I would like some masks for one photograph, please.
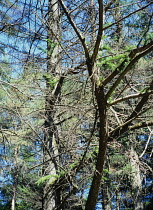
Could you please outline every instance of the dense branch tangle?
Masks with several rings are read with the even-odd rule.
[[[34,166],[28,168],[32,170],[43,166],[42,174],[44,181],[42,184],[43,194],[41,202],[43,210],[84,208],[87,210],[94,210],[97,202],[101,186],[104,166],[106,162],[106,153],[112,145],[124,147],[121,140],[124,135],[129,135],[136,130],[146,128],[153,125],[151,117],[153,87],[152,76],[152,59],[153,44],[151,31],[152,15],[152,2],[145,1],[131,2],[127,4],[122,1],[83,0],[77,1],[49,0],[47,4],[45,1],[37,1],[36,10],[29,10],[28,14],[32,14],[31,19],[36,20],[31,27],[31,20],[27,18],[29,24],[24,23],[24,29],[21,37],[27,37],[28,41],[32,32],[31,42],[27,44],[28,52],[24,59],[20,60],[21,64],[25,59],[24,70],[20,72],[20,76],[25,78],[23,81],[17,82],[2,81],[3,88],[7,94],[12,99],[16,111],[14,112],[18,119],[31,131],[23,138],[27,138],[34,142],[39,139],[43,151],[39,162]],[[42,101],[43,105],[33,111],[33,118],[26,122],[26,117],[22,113],[23,107],[36,107],[37,101]],[[34,126],[30,124],[38,118],[41,120],[41,125]],[[14,26],[4,23],[0,31],[5,32],[7,26]],[[25,96],[24,101],[21,106],[14,104],[15,99],[18,102],[23,100],[23,96]],[[26,78],[32,84],[25,86],[25,90],[22,90]],[[31,6],[23,4],[24,11]],[[33,72],[39,74],[31,79]],[[9,135],[4,128],[1,133]],[[31,112],[26,111],[29,120]],[[87,188],[90,186],[89,194],[87,196]],[[21,17],[21,26],[24,21]],[[40,45],[44,47],[39,51]],[[142,26],[147,25],[147,30]],[[9,108],[11,114],[13,109]],[[15,29],[18,24],[14,24]],[[5,88],[8,85],[10,89]]]
[[[107,105],[112,95],[124,95],[126,91],[129,86],[120,92],[116,91],[121,86],[121,82],[125,77],[126,75],[131,74],[130,80],[132,80],[132,74],[137,70],[132,70],[133,66],[143,57],[153,51],[153,43],[152,41],[146,44],[142,44],[142,46],[131,50],[122,60],[116,67],[109,75],[106,72],[106,77],[103,77],[103,71],[106,71],[105,66],[102,65],[100,71],[96,63],[96,59],[98,56],[99,48],[105,49],[102,41],[102,37],[108,29],[114,26],[123,21],[142,10],[146,8],[153,3],[150,2],[148,5],[145,5],[138,9],[135,9],[134,11],[123,17],[118,16],[118,19],[113,23],[108,26],[104,26],[106,13],[109,8],[111,12],[111,6],[114,2],[109,2],[108,5],[103,5],[103,1],[98,1],[97,5],[95,1],[95,6],[98,12],[98,18],[97,23],[98,27],[97,32],[97,36],[93,47],[93,51],[90,50],[87,45],[87,40],[86,34],[82,34],[73,19],[72,12],[65,7],[64,3],[60,0],[61,5],[67,17],[70,24],[76,33],[84,50],[88,73],[92,83],[92,89],[95,99],[99,116],[98,118],[100,127],[99,128],[99,151],[98,151],[96,168],[94,174],[93,179],[86,204],[86,209],[94,209],[95,207],[101,180],[103,169],[107,144],[107,140],[112,138],[118,138],[129,129],[129,126],[141,113],[143,107],[148,101],[151,94],[152,96],[152,81],[149,87],[143,93],[131,94],[129,96],[122,96],[122,99],[118,99],[116,98],[114,102],[110,102],[109,106]],[[107,122],[108,116],[108,107],[131,99],[139,98],[140,97],[142,98],[135,107],[133,105],[133,111],[129,112],[129,116],[123,118],[122,123],[115,131],[108,134]],[[110,42],[109,38],[105,39]],[[114,4],[114,8],[116,4],[117,0]],[[134,130],[134,126],[130,128]],[[115,10],[119,9],[116,7]],[[124,33],[124,31],[121,32]]]

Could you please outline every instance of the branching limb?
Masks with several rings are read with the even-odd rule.
[[[69,21],[71,25],[76,33],[78,37],[81,42],[84,49],[86,58],[90,57],[89,56],[89,52],[87,47],[85,43],[85,38],[82,36],[73,20],[70,15],[70,13],[62,0],[59,0],[60,3]]]
[[[111,81],[115,76],[119,74],[119,72],[121,72],[125,67],[125,65],[129,58],[132,59],[134,58],[137,53],[139,53],[143,52],[149,48],[153,46],[153,41],[152,41],[146,45],[143,46],[138,48],[133,49],[129,54],[128,58],[125,59],[114,71],[115,72],[113,72],[109,75],[108,76],[106,79],[104,79],[102,83],[103,85],[104,86],[110,82],[111,82]]]
[[[110,107],[111,110],[114,114],[117,121],[118,125],[121,125],[120,119],[118,117],[117,112],[112,108],[114,107]]]
[[[133,130],[134,130],[147,127],[149,126],[153,126],[153,120],[151,121],[144,122],[133,124],[135,125],[129,126],[129,128],[128,129],[132,131]]]
[[[147,141],[145,145],[145,147],[143,151],[139,157],[142,158],[146,151],[148,147],[150,141],[153,134],[153,132],[148,126],[148,128],[150,131],[150,133]]]
[[[123,97],[113,101],[114,102],[109,103],[109,106],[111,106],[119,103],[127,100],[141,97],[145,96],[145,95],[149,93],[144,92],[146,93],[141,93],[133,94]],[[153,94],[153,91],[148,92],[151,94],[149,95]]]
[[[104,14],[103,7],[103,1],[99,0],[98,0],[99,6],[99,22],[98,24],[99,26],[97,38],[93,52],[91,60],[92,60],[92,62],[93,64],[97,56],[100,44],[102,38],[103,30],[103,18]]]
[[[125,69],[123,71],[119,76],[117,80],[115,81],[114,85],[112,85],[110,89],[106,95],[106,99],[108,100],[108,99],[116,88],[120,83],[121,81],[127,73],[127,72],[131,70],[132,66],[142,57],[153,51],[153,46],[152,46],[146,50],[145,51],[141,53],[133,59],[132,59]]]

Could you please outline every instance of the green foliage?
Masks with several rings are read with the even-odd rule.
[[[77,167],[78,161],[73,162],[75,163],[70,164],[69,168],[70,167],[72,170],[76,165]]]
[[[50,184],[53,184],[55,180],[59,178],[59,175],[47,175],[45,176],[44,176],[38,179],[36,183],[38,184],[38,186],[42,185],[46,182],[50,180],[52,178],[53,178],[50,182]]]
[[[38,47],[39,50],[45,53],[49,52],[47,51],[49,50],[42,48],[44,47]]]
[[[8,200],[8,204],[12,197],[12,187],[15,179],[15,172],[17,172],[18,180],[16,210],[34,209],[32,204],[42,198],[42,189],[47,182],[49,185],[55,184],[60,180],[64,180],[61,192],[63,198],[73,192],[73,188],[76,183],[79,185],[78,191],[72,195],[72,198],[81,194],[80,198],[84,198],[84,193],[90,185],[94,172],[99,150],[99,131],[96,127],[92,134],[92,127],[94,123],[95,113],[99,107],[96,101],[100,92],[93,84],[92,77],[96,71],[96,66],[94,62],[95,72],[91,70],[91,78],[87,72],[87,66],[83,64],[86,59],[82,50],[83,48],[74,31],[72,32],[68,21],[65,22],[66,15],[62,15],[61,28],[64,29],[61,33],[65,37],[63,39],[58,37],[57,27],[55,32],[48,29],[53,26],[49,22],[49,11],[46,10],[47,1],[44,8],[41,1],[29,1],[17,1],[14,3],[8,0],[2,1],[0,3],[5,7],[11,7],[1,12],[2,22],[1,31],[3,39],[6,33],[10,35],[8,44],[1,41],[5,48],[0,46],[1,53],[6,53],[11,62],[11,64],[4,60],[1,64],[0,71],[1,79],[3,80],[0,92],[1,102],[1,113],[0,121],[2,132],[0,135],[4,148],[2,158],[4,161],[4,171],[2,175],[7,176],[8,180],[3,188],[4,195]],[[128,55],[132,49],[137,47],[138,42],[142,37],[140,47],[152,40],[153,36],[146,27],[148,22],[147,8],[139,14],[132,13],[135,7],[141,8],[141,2],[134,4],[130,1],[127,8],[127,2],[117,1],[117,6],[115,1],[111,1],[110,5],[105,2],[106,17],[104,21],[107,22],[103,27],[107,27],[114,23],[113,26],[103,32],[107,35],[102,36],[102,45],[99,49],[97,64],[99,72],[99,78],[98,85],[100,86],[105,78],[124,61],[123,70],[129,62]],[[125,146],[129,148],[130,144],[124,143],[118,138],[114,139],[114,147],[109,141],[107,145],[113,149],[108,151],[110,160],[109,166],[110,170],[104,168],[103,182],[110,182],[110,186],[113,186],[112,195],[113,199],[114,193],[117,199],[117,193],[123,193],[124,189],[120,189],[121,181],[128,182],[130,174],[133,172],[125,153]],[[62,72],[66,74],[59,99],[54,105],[54,119],[46,118],[46,95],[51,94],[49,90],[54,90],[59,80],[54,75],[43,72],[50,72],[48,61],[53,62],[58,60],[55,54],[58,48],[58,44],[50,39],[44,39],[44,37],[51,37],[53,32],[54,39],[61,40],[61,46],[64,42],[64,47],[61,47]],[[85,8],[90,2],[82,2],[76,11],[76,9],[77,1],[71,7],[71,14],[79,32],[80,30],[85,38],[82,43],[87,40],[87,47],[95,44],[97,32],[93,33],[98,27],[97,22],[92,26],[92,20],[86,18],[89,8]],[[121,98],[142,88],[141,83],[143,76],[138,76],[142,71],[140,62],[137,67],[133,66],[130,73],[125,76],[108,100],[110,102],[116,99]],[[130,105],[126,102],[113,105],[116,116],[109,109],[109,104],[107,108],[108,136],[115,132],[118,125],[124,123],[136,107],[136,100],[130,101],[134,102]],[[44,140],[44,136],[48,136],[52,142],[50,131],[54,133],[57,138],[59,152],[56,156],[56,149],[47,148],[54,159],[57,164],[55,168],[57,174],[51,175],[42,176],[42,165],[43,153],[48,145]],[[120,73],[120,72],[104,87],[104,95],[113,85]],[[116,34],[118,23],[120,24],[124,35],[121,39],[121,43],[118,42],[118,34]],[[125,17],[130,13],[133,14],[122,20],[121,25],[117,20],[117,12],[121,10],[120,18]],[[86,157],[80,166],[81,170],[76,174],[76,168],[85,153]],[[45,127],[44,121],[52,124],[52,120],[55,127]],[[143,71],[147,72],[145,76],[151,78],[148,74],[147,65],[143,65]],[[133,144],[132,140],[127,139],[124,141]],[[129,197],[130,186],[126,190]],[[67,178],[73,179],[65,184]],[[5,205],[6,209],[11,209],[11,206]],[[148,30],[145,36],[141,33]],[[95,0],[96,12],[98,4]],[[145,92],[147,87],[139,91]],[[148,84],[146,79],[143,87]],[[121,142],[121,146],[118,148],[118,142]],[[97,119],[101,116],[98,111]],[[93,46],[89,50],[92,54]],[[97,95],[95,95],[95,90],[98,90]],[[120,200],[123,197],[118,194]],[[83,142],[79,141],[82,136]],[[38,146],[37,141],[42,143]],[[87,125],[91,122],[91,127]],[[79,16],[79,7],[81,12]],[[99,20],[95,17],[95,21]],[[67,200],[71,200],[70,196]],[[133,16],[135,20],[132,21]],[[5,27],[3,31],[3,24]],[[88,48],[86,52],[88,55]],[[12,63],[13,70],[11,68]]]
[[[102,175],[102,179],[105,181],[109,180],[107,177],[103,176]]]
[[[3,204],[1,203],[5,201],[1,200],[3,201],[0,200],[1,204],[0,205],[0,210],[10,210],[11,208],[11,202],[8,202]]]
[[[146,42],[149,42],[153,40],[153,32],[148,32],[146,35]]]
[[[132,167],[131,167],[130,163],[128,163],[122,168],[122,172],[125,174],[126,174],[130,175],[132,171]]]
[[[105,172],[103,173],[108,173],[109,175],[110,171],[107,169],[102,170]]]
[[[128,56],[129,52],[134,48],[133,44],[132,46],[127,46],[126,45],[125,50],[123,49],[122,48],[120,52],[117,50],[112,49],[108,44],[107,44],[102,47],[104,48],[100,48],[99,52],[99,56],[97,64],[97,66],[102,68],[103,69],[107,69],[113,71],[115,69],[124,61],[128,62],[129,58]]]
[[[26,195],[26,196],[30,196],[31,194],[31,190],[30,192],[29,187],[23,186],[18,186],[18,187],[21,192],[22,193]]]
[[[50,86],[51,90],[53,90],[59,79],[56,77],[47,73],[43,74],[43,76],[47,82]]]
[[[47,40],[48,46],[47,52],[49,56],[52,55],[53,52],[55,48],[55,47],[59,44],[55,42],[50,39],[44,39],[46,42]]]
[[[143,88],[140,90],[140,94],[141,93],[149,92],[149,86],[147,86]]]
[[[104,28],[109,26],[113,23],[111,22],[107,22],[109,23],[104,24]]]

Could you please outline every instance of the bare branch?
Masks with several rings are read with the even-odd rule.
[[[153,126],[153,120],[149,121],[137,123],[133,125],[128,127],[128,128],[130,131],[138,129],[143,128],[150,126]]]
[[[148,128],[150,131],[150,133],[147,141],[145,147],[143,151],[139,157],[142,158],[146,151],[148,147],[150,141],[153,134],[153,130],[152,132],[151,130],[148,126]]]
[[[89,56],[89,52],[85,43],[85,38],[82,36],[73,20],[70,15],[70,13],[62,0],[59,0],[60,3],[69,21],[71,25],[76,33],[78,37],[81,42],[84,49],[86,58],[90,57]]]
[[[108,26],[104,27],[103,30],[105,30],[109,28],[114,25],[115,25],[125,19],[138,12],[146,8],[150,5],[153,4],[152,1],[145,6],[140,8],[141,9],[135,10],[135,11],[130,13],[124,17],[119,19],[119,20],[113,23]]]
[[[111,102],[107,105],[111,106],[119,103],[125,101],[129,99],[132,99],[142,97],[146,95],[147,94],[149,93],[144,92],[146,93],[141,93],[133,94],[123,97],[113,101],[114,102]],[[153,94],[153,91],[148,92],[151,94]]]
[[[99,6],[99,24],[98,22],[99,27],[98,31],[97,38],[93,52],[91,60],[92,60],[92,64],[94,62],[98,53],[99,48],[102,37],[103,31],[103,17],[104,13],[103,8],[103,1],[99,0],[98,0]]]

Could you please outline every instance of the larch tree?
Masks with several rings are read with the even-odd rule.
[[[132,93],[132,88],[130,88],[130,83],[132,76],[138,72],[132,69],[141,58],[151,53],[153,49],[152,40],[145,41],[145,36],[142,35],[135,47],[133,46],[131,50],[127,50],[126,56],[120,57],[122,49],[117,50],[117,57],[110,53],[110,55],[105,54],[105,50],[104,45],[101,46],[103,35],[107,36],[113,34],[114,27],[115,29],[116,36],[120,36],[120,29],[117,33],[116,26],[119,30],[119,24],[123,21],[131,21],[132,17],[137,13],[143,11],[153,3],[150,2],[145,4],[137,5],[136,3],[132,4],[131,11],[129,9],[129,13],[125,12],[124,16],[117,19],[115,14],[115,20],[107,25],[103,24],[110,18],[111,22],[111,16],[107,20],[106,15],[110,13],[113,9],[117,11],[119,7],[128,8],[129,6],[116,4],[114,8],[112,8],[113,2],[109,2],[106,4],[101,1],[95,2],[98,15],[96,16],[98,20],[98,24],[95,43],[92,49],[89,49],[87,43],[88,39],[85,34],[89,30],[83,31],[79,26],[78,21],[74,22],[72,12],[65,6],[63,1],[59,1],[71,26],[75,32],[84,51],[88,74],[91,82],[93,96],[95,101],[98,114],[99,128],[98,141],[99,143],[97,155],[97,160],[92,182],[87,200],[85,209],[94,209],[97,201],[103,170],[105,160],[106,150],[108,142],[114,141],[130,130],[134,130],[147,125],[149,122],[151,126],[153,121],[147,122],[145,121],[139,124],[136,124],[138,117],[146,112],[144,105],[148,105],[153,87],[152,79],[148,82],[149,84],[145,91],[141,93],[141,91],[138,92],[136,87],[136,93]],[[118,113],[117,111],[114,111],[115,116],[117,121],[117,125],[109,119],[109,109],[115,106],[119,106],[123,103],[122,107],[123,111],[119,113],[120,116],[123,115],[123,117],[118,117]],[[100,46],[102,49],[101,67],[99,70],[97,63]],[[131,110],[126,104],[131,99],[136,99],[134,107],[133,105]],[[111,40],[107,37],[105,42],[111,42]],[[129,76],[128,83],[123,81]],[[105,55],[110,58],[105,62]],[[127,32],[125,27],[123,33]],[[137,34],[135,34],[135,39],[137,39]],[[152,13],[149,14],[152,18]]]
[[[1,137],[11,134],[7,141],[16,145],[23,140],[25,145],[19,146],[18,160],[23,158],[22,148],[31,145],[34,161],[26,163],[24,174],[26,181],[29,171],[32,176],[38,175],[27,184],[21,187],[21,183],[14,182],[14,198],[12,195],[12,209],[19,206],[18,201],[27,199],[19,197],[26,187],[35,191],[39,201],[38,205],[29,208],[34,209],[52,210],[77,209],[95,210],[98,200],[102,201],[103,209],[111,209],[109,183],[104,182],[105,178],[109,179],[108,171],[112,173],[115,180],[115,168],[122,169],[124,165],[123,161],[129,161],[130,169],[137,172],[128,176],[132,179],[131,188],[136,188],[136,177],[140,180],[140,166],[135,167],[139,159],[134,147],[135,143],[131,136],[138,136],[138,131],[153,127],[152,112],[152,99],[153,89],[152,66],[153,36],[151,30],[153,1],[130,1],[126,3],[125,1],[97,0],[65,1],[61,0],[37,1],[22,1],[10,2],[9,10],[5,10],[6,15],[10,13],[10,18],[7,25],[1,20],[2,26],[0,30],[4,35],[9,32],[9,42],[7,46],[2,40],[1,45],[6,46],[5,53],[9,59],[13,74],[11,81],[1,80],[2,89],[7,82],[10,93],[5,89],[5,96],[10,97],[12,104],[7,112],[15,118],[13,126],[6,127],[2,122]],[[136,199],[135,209],[142,208],[142,200]],[[120,163],[110,151],[117,149]],[[119,197],[120,188],[116,194],[116,206],[120,208],[118,195]],[[1,105],[4,115],[6,117],[5,107]],[[142,189],[140,181],[138,195]],[[39,148],[33,146],[39,141]],[[24,162],[15,161],[18,166]],[[30,201],[33,206],[34,199]],[[22,174],[18,170],[18,175]]]

